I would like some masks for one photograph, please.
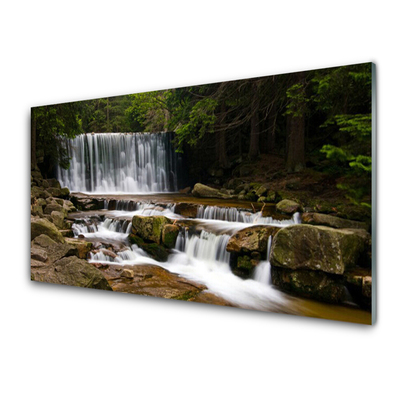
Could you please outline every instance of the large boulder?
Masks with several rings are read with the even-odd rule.
[[[343,302],[346,298],[346,290],[344,285],[339,276],[325,273],[321,271],[297,270],[293,270],[285,268],[271,267],[271,273],[272,283],[284,291],[299,296],[331,303],[338,303]]]
[[[232,195],[224,194],[222,193],[218,190],[205,185],[200,183],[196,183],[192,191],[192,194],[197,197],[208,198],[223,198],[225,199],[234,197]]]
[[[64,239],[62,234],[60,233],[55,225],[46,219],[43,218],[31,217],[31,240],[35,239],[38,236],[43,234],[46,235],[55,241],[60,243],[64,243]]]
[[[109,284],[101,272],[96,269],[95,267],[84,260],[80,259],[75,256],[65,257],[46,267],[38,268],[33,269],[31,273],[31,280],[59,284],[73,286],[84,287],[107,290],[112,290]]]
[[[351,229],[363,229],[367,230],[368,228],[367,224],[362,222],[350,220],[345,219],[330,215],[326,214],[316,213],[302,213],[302,222],[307,224],[316,225],[320,225],[327,226],[340,229],[350,228]]]
[[[45,208],[44,209],[44,214],[52,215],[50,214],[54,211],[65,213],[65,211],[62,206],[55,201],[54,202],[47,204]]]
[[[92,249],[93,247],[93,243],[91,242],[87,242],[87,241],[75,238],[65,238],[66,243],[73,246],[77,249],[77,256],[82,259],[87,259],[89,253]]]
[[[51,214],[51,218],[54,225],[59,229],[63,229],[64,227],[64,213],[59,211],[52,211]]]
[[[48,183],[49,187],[54,188],[62,189],[61,188],[61,186],[58,180],[54,178],[50,178],[52,179],[46,179],[47,183]]]
[[[261,185],[257,188],[256,193],[256,194],[258,197],[265,196],[267,194],[268,190],[268,189],[265,185]]]
[[[135,215],[132,219],[132,231],[142,238],[159,244],[161,243],[161,239],[162,233],[164,226],[173,223],[170,219],[164,216],[141,216]]]
[[[356,266],[365,248],[365,242],[361,236],[349,230],[339,230],[327,227],[307,225],[294,225],[281,229],[275,236],[272,244],[271,253],[271,265],[291,269],[307,269],[342,275],[346,269]]]
[[[50,264],[64,257],[74,256],[78,256],[78,251],[76,247],[70,244],[66,243],[58,243],[54,241],[46,235],[42,234],[34,239],[31,243],[31,253],[31,258],[39,260],[37,254],[46,254],[46,260],[40,260],[46,262]],[[36,254],[34,256],[32,254]]]
[[[235,234],[229,239],[226,250],[229,252],[242,253],[250,253],[255,251],[261,253],[266,252],[268,243],[269,236],[273,236],[279,231],[280,227],[264,226],[253,226],[241,230]]]
[[[284,199],[277,203],[276,206],[277,211],[278,211],[285,214],[292,214],[296,212],[301,211],[301,205],[294,201],[288,199]]]
[[[198,209],[198,205],[197,204],[183,203],[179,203],[175,205],[175,213],[176,213],[188,218],[196,218]]]

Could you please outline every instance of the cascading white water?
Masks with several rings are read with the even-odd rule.
[[[170,192],[178,190],[177,168],[177,156],[171,146],[168,133],[151,134],[147,133],[99,133],[95,134],[82,134],[71,140],[67,144],[69,155],[71,159],[68,171],[58,167],[58,178],[62,186],[66,186],[72,191],[98,193],[145,193]]]
[[[230,238],[230,235],[217,235],[203,230],[199,236],[193,235],[189,238],[185,240],[184,251],[189,258],[193,258],[210,262],[218,262],[230,265],[229,264],[230,254],[226,250],[227,244]],[[177,243],[175,247],[181,247],[181,243]]]
[[[215,220],[233,222],[240,222],[249,224],[270,225],[289,225],[301,223],[300,217],[299,213],[295,213],[291,219],[276,220],[272,217],[263,217],[261,211],[254,213],[247,211],[239,210],[233,207],[204,206],[199,205],[196,218],[210,220]]]
[[[253,279],[266,285],[271,285],[271,272],[270,255],[272,240],[272,236],[269,236],[268,240],[267,251],[267,257],[266,261],[263,261],[258,264],[255,269]]]

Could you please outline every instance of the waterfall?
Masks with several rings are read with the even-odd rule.
[[[260,282],[267,285],[271,285],[271,274],[270,253],[272,241],[272,236],[269,236],[268,240],[267,251],[267,260],[261,262],[256,266],[253,279],[256,281]]]
[[[293,215],[291,219],[278,220],[271,217],[263,217],[261,211],[254,213],[249,211],[239,210],[233,207],[227,207],[209,206],[199,205],[196,218],[210,220],[214,220],[232,222],[240,222],[249,224],[266,225],[276,225],[283,226],[302,223],[301,222],[300,214],[298,212]]]
[[[178,190],[178,178],[177,173],[179,160],[171,145],[169,133],[159,133],[155,134],[143,133],[98,133],[94,134],[82,134],[67,142],[67,148],[70,159],[70,167],[67,171],[58,166],[58,178],[62,186],[67,186],[72,192],[113,193],[121,192],[128,193],[148,193],[173,192]]]
[[[230,254],[225,250],[230,237],[229,235],[218,235],[202,230],[200,236],[193,235],[189,238],[185,237],[185,242],[183,247],[181,241],[182,235],[179,242],[177,239],[176,245],[176,249],[184,247],[184,251],[190,259],[196,259],[211,262],[217,262],[229,265]]]

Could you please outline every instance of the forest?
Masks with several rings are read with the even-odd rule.
[[[51,176],[57,164],[68,168],[69,162],[64,140],[85,132],[174,132],[175,149],[189,159],[189,183],[196,181],[210,181],[209,176],[222,169],[227,176],[238,165],[255,164],[269,158],[276,160],[280,168],[278,177],[285,173],[299,173],[305,169],[317,171],[336,181],[336,186],[351,203],[366,208],[371,206],[371,63],[210,84],[104,98],[32,108],[32,162],[37,161],[45,176]]]

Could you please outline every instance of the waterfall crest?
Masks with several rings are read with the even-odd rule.
[[[173,192],[178,190],[178,157],[171,144],[169,133],[98,133],[94,134],[82,134],[67,142],[68,155],[71,159],[69,170],[58,167],[58,178],[62,186],[68,187],[71,191],[97,193],[150,193]]]

